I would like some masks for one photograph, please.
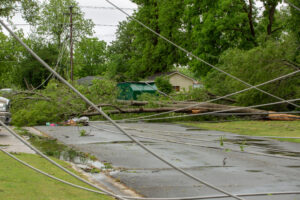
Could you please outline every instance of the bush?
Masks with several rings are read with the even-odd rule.
[[[173,88],[169,81],[169,79],[165,77],[160,77],[162,76],[158,77],[155,79],[155,83],[158,89],[159,90],[167,94],[170,94],[172,92]]]
[[[298,69],[294,63],[300,63],[300,57],[298,48],[300,44],[288,38],[281,42],[277,41],[268,41],[265,46],[260,46],[247,51],[236,49],[231,49],[223,53],[218,66],[223,70],[228,72],[233,75],[252,85],[256,85],[292,72]],[[205,83],[210,92],[219,96],[225,95],[231,93],[247,88],[249,88],[243,84],[217,71],[213,71],[205,78]],[[260,88],[284,99],[294,99],[300,96],[300,80],[298,75],[290,77],[265,85]],[[279,101],[255,89],[250,90],[231,97],[236,99],[238,105],[245,106],[274,102],[275,101]],[[293,109],[295,108],[286,104],[275,105],[264,109],[281,110],[286,110]]]

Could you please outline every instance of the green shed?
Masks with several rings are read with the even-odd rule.
[[[154,82],[120,82],[122,83],[118,83],[117,86],[120,91],[118,98],[120,100],[137,100],[138,96],[145,93],[154,94],[156,93],[157,89],[157,88]]]

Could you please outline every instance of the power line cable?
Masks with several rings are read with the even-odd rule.
[[[64,51],[65,50],[67,50],[66,40],[64,41],[59,53],[56,65],[54,69],[57,70],[59,64],[63,57]],[[39,85],[35,88],[33,90],[39,89],[41,87],[53,76],[53,73],[49,73],[51,74]],[[66,18],[64,14],[63,21],[64,23],[66,20]]]
[[[106,113],[102,111],[102,109],[97,107],[97,106],[81,93],[67,81],[62,77],[55,71],[44,61],[34,52],[18,37],[13,31],[0,20],[0,22],[9,33],[21,44],[25,47],[27,51],[31,53],[33,57],[35,57],[42,65],[56,76],[60,81],[66,85],[72,90],[83,100],[97,111],[102,114],[102,116],[108,120],[110,122],[124,134],[143,149],[155,157],[171,167],[182,174],[192,179],[197,182],[201,183],[215,190],[234,198],[239,200],[243,200],[243,198],[241,198],[224,190],[201,179],[178,167],[174,165],[151,150],[138,140],[126,132],[122,127],[109,117]],[[113,196],[112,192],[107,194],[109,194]],[[117,198],[123,199],[122,198],[117,196]]]
[[[167,131],[152,129],[142,129],[127,127],[123,126],[124,129],[127,130],[136,130],[142,132],[147,132],[154,133],[158,132],[160,136],[161,134],[164,135],[163,133],[169,133],[165,136],[174,136],[174,134],[183,134],[183,132],[175,131]],[[287,137],[269,136],[252,136],[250,137],[259,138],[270,138],[287,139],[300,139],[300,137]],[[237,121],[249,121],[247,120],[230,120],[230,122]],[[103,124],[100,126],[107,126],[112,127],[112,125],[107,124]],[[215,134],[212,136],[224,136],[224,134]],[[98,121],[89,121],[89,123],[93,123],[94,122],[98,123]],[[208,142],[211,140],[205,140],[201,139],[200,141],[204,141]],[[203,123],[209,123],[212,121],[206,121]],[[300,111],[298,111],[294,113],[300,113]],[[219,123],[225,122],[229,122],[227,121],[223,121]],[[186,139],[184,138],[186,137],[182,137],[182,139]],[[108,131],[107,129],[104,131]],[[250,136],[244,135],[248,137]],[[194,138],[192,139],[196,139],[196,140],[198,139]],[[207,134],[210,135],[211,137],[211,134]],[[186,138],[187,139],[189,140],[189,138]],[[202,132],[201,135],[203,134]],[[102,122],[101,120],[100,122]]]
[[[101,6],[103,7],[97,6],[79,6],[81,5],[77,6],[81,8],[95,9],[99,9],[112,10],[116,10],[116,8],[114,7],[109,7]],[[124,10],[130,10],[133,11],[138,9],[136,8],[121,8]]]
[[[170,119],[178,118],[189,117],[200,116],[212,114],[226,112],[234,111],[246,108],[255,108],[267,106],[281,104],[287,102],[285,101],[278,101],[280,102],[269,103],[256,105],[245,107],[240,107],[228,109],[215,111],[208,112],[195,114],[187,115],[174,116],[164,117],[157,118],[145,119],[126,120],[125,121],[151,121],[155,120]],[[300,98],[296,99],[292,99],[288,101],[293,102],[300,101]],[[277,114],[275,113],[269,112],[269,114]],[[125,120],[117,120],[119,121],[123,121]]]
[[[203,102],[202,102],[188,106],[183,108],[179,108],[172,111],[164,112],[156,114],[145,116],[134,118],[123,119],[123,121],[127,121],[137,119],[142,119],[151,117],[158,116],[175,112],[183,110],[204,104],[205,103],[209,103],[226,98],[237,94],[242,93],[249,90],[253,89],[255,87],[259,87],[276,81],[292,76],[300,72],[300,70],[298,70],[290,73],[276,78],[262,83],[245,89],[220,97],[210,100]],[[287,100],[283,101],[286,102],[286,101]]]
[[[213,196],[208,196],[190,197],[172,198],[143,198],[127,197],[128,199],[139,200],[184,200],[207,199],[214,199],[221,198],[225,198],[228,196],[222,195],[215,195]],[[249,197],[262,196],[279,195],[285,195],[300,194],[300,191],[284,191],[286,192],[262,193],[255,193],[241,194],[237,194],[237,196],[242,197]]]
[[[110,27],[118,27],[118,25],[112,24],[94,24],[95,26]],[[12,25],[8,24],[8,26],[32,26],[34,25],[23,23],[25,24],[14,24]],[[55,25],[53,24],[58,25],[64,24],[68,25],[71,23],[55,23],[51,24],[48,25]],[[76,24],[75,22],[74,24]]]
[[[199,144],[191,143],[184,142],[171,140],[167,139],[162,139],[151,137],[146,137],[135,135],[132,136],[139,138],[148,139],[156,141],[161,141],[170,143],[181,144],[190,146],[194,146],[211,149],[224,151],[224,148],[217,147],[205,146]],[[300,158],[295,157],[291,157],[278,155],[272,155],[258,152],[250,151],[240,151],[231,149],[232,152],[243,153],[255,155],[270,157],[283,159],[296,160],[300,161]],[[110,130],[101,128],[97,126],[92,125],[88,125],[91,127],[95,129],[101,130],[107,132],[113,133],[120,134],[120,132]]]
[[[152,89],[157,90],[161,95],[162,93],[162,95],[167,97],[173,101],[175,100],[172,98],[172,97],[158,89],[159,88],[156,88],[150,84],[146,81],[145,84],[152,88]]]
[[[20,141],[35,152],[39,155],[44,158],[51,163],[56,166],[60,169],[64,171],[77,179],[99,190],[104,192],[109,195],[118,198],[116,199],[126,200],[126,199],[114,194],[93,184],[87,181],[70,171],[59,164],[48,157],[36,148],[33,146],[20,136],[13,130],[6,125],[0,120],[0,125],[2,126],[10,133]],[[2,22],[0,19],[0,23],[2,24]]]
[[[81,189],[92,192],[100,194],[106,194],[106,193],[94,190],[84,187],[74,184],[64,180],[60,179],[45,172],[36,168],[21,160],[16,157],[3,149],[4,148],[0,148],[1,151],[15,160],[19,162],[29,168],[37,172],[50,178],[63,183],[73,187]]]
[[[60,51],[56,65],[54,68],[56,71],[58,67],[58,66],[62,59],[64,54],[64,50],[68,49],[67,48],[66,41],[64,41],[62,48],[62,50]],[[32,89],[34,90],[38,89],[44,85],[53,75],[53,73],[50,73],[50,74],[41,84],[34,88]]]
[[[131,19],[135,21],[139,24],[153,33],[167,42],[171,44],[177,48],[184,52],[191,57],[192,57],[201,62],[228,76],[240,82],[249,87],[252,87],[257,90],[270,96],[279,100],[284,100],[285,102],[290,104],[298,108],[300,108],[300,106],[287,101],[282,98],[279,97],[254,86],[240,79],[235,76],[230,74],[219,68],[211,64],[197,56],[191,52],[173,42],[155,31],[148,26],[144,24],[144,23],[133,17],[116,5],[110,1],[108,0],[104,0],[108,3],[120,11]]]
[[[91,192],[99,194],[105,194],[105,193],[77,185],[63,180],[49,174],[38,169],[19,159],[3,149],[4,148],[0,148],[0,152],[1,151],[9,156],[15,160],[37,172],[50,178],[60,182],[71,186],[77,188]],[[225,198],[229,196],[223,195],[216,195],[214,196],[206,196],[190,197],[170,198],[151,198],[133,197],[129,197],[123,196],[123,198],[135,200],[187,200],[204,199],[221,198]],[[277,195],[285,195],[300,194],[300,191],[287,191],[283,192],[276,192],[258,193],[238,194],[236,195],[239,196],[246,196],[244,197],[253,196],[258,196]]]
[[[297,10],[300,11],[300,8],[298,7],[294,4],[287,0],[284,0],[284,2],[285,2]]]

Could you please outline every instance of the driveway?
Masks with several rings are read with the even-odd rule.
[[[125,127],[130,134],[134,135],[149,148],[177,166],[202,179],[223,189],[236,194],[261,192],[300,191],[300,143],[281,142],[270,139],[265,139],[215,131],[201,130],[174,124],[150,123],[122,123],[121,126]],[[194,181],[172,169],[146,152],[109,124],[97,122],[91,124],[103,130],[99,130],[92,127],[52,127],[40,126],[35,128],[81,151],[91,153],[101,161],[111,163],[116,170],[110,175],[145,197],[182,197],[214,195],[219,195],[220,193]],[[300,199],[299,195],[247,197],[245,199],[280,199],[291,200]],[[79,130],[85,129],[90,136],[80,136]]]

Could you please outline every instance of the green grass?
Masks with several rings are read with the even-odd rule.
[[[107,200],[113,198],[102,195],[93,193],[72,187],[51,179],[28,168],[1,152],[0,153],[0,199],[19,200],[29,199],[32,200],[62,200],[66,199],[71,200],[76,200],[89,199],[87,200],[100,199]],[[52,175],[75,184],[91,188],[85,184],[76,179],[54,166],[44,159],[37,155],[27,154],[18,154],[16,157]],[[59,163],[70,170],[78,174],[78,173],[73,170],[70,165],[65,162],[55,159]]]
[[[238,121],[234,122],[212,123],[198,122],[194,122],[180,123],[185,125],[192,126],[204,129],[222,131],[234,133],[243,135],[258,136],[268,136],[291,137],[300,137],[300,121]],[[277,139],[283,141],[296,142],[300,143],[300,139]]]

